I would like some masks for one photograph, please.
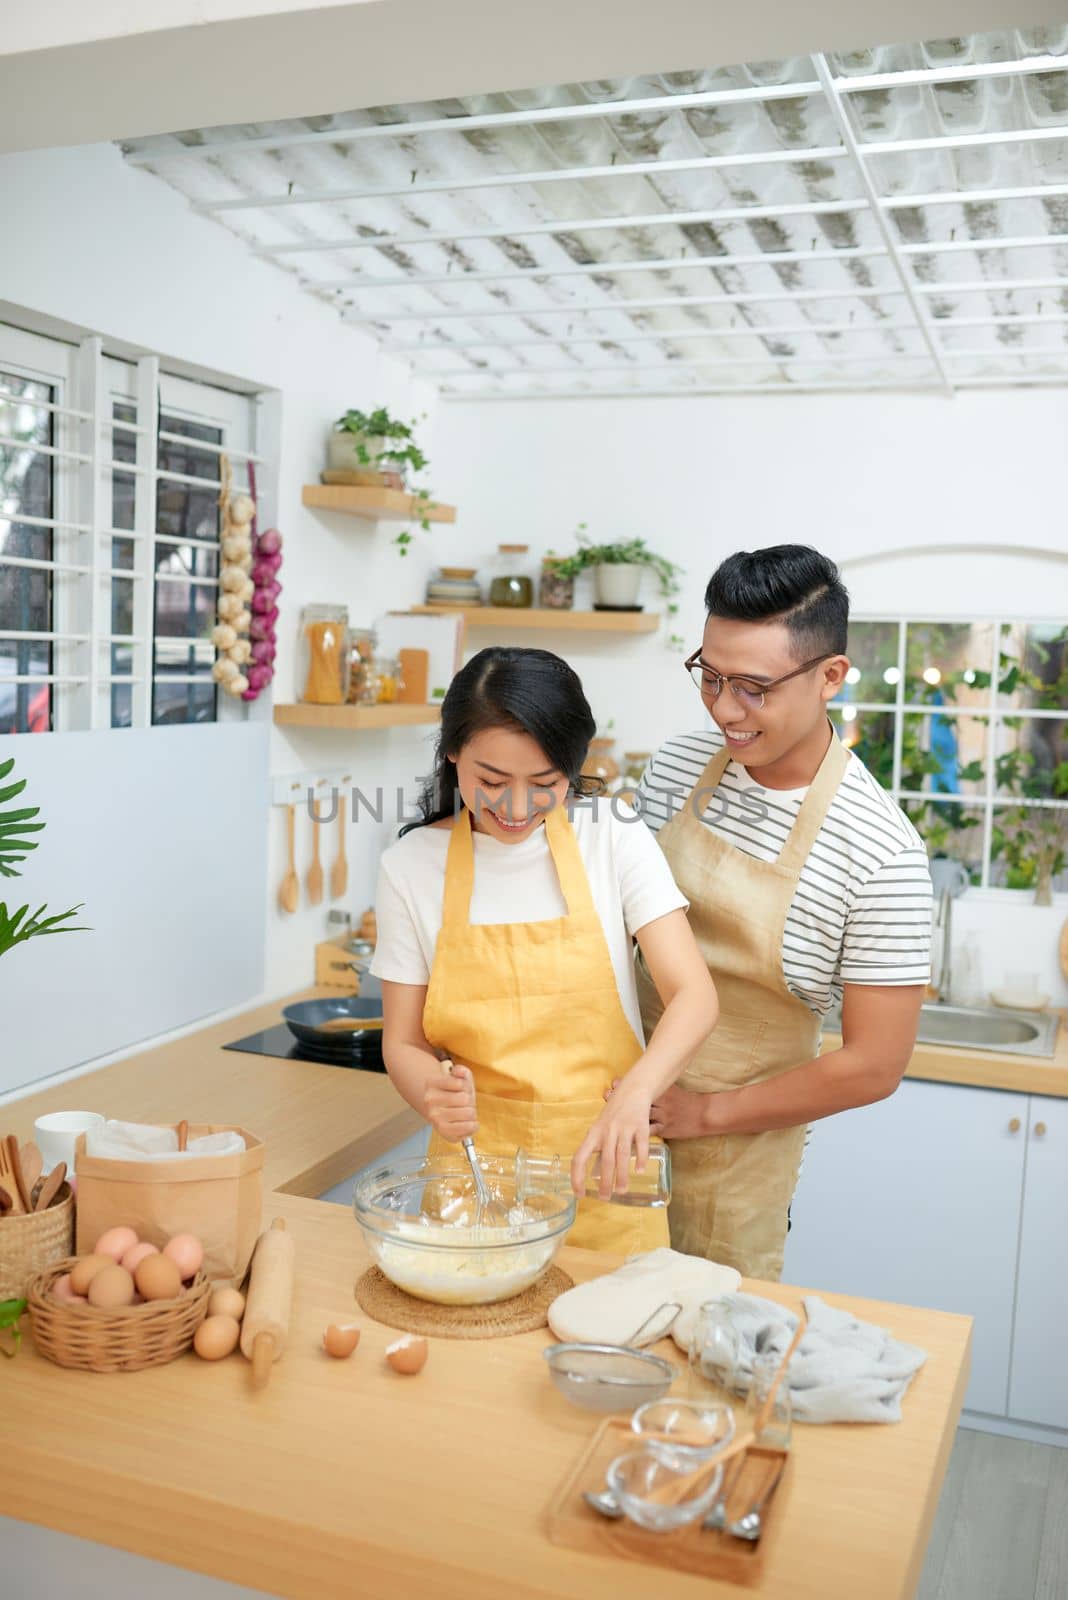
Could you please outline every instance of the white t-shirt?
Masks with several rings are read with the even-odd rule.
[[[600,799],[576,802],[571,814],[581,857],[605,935],[623,1008],[639,1039],[643,1037],[634,975],[632,938],[642,927],[672,911],[688,907],[655,840],[631,808],[619,800]],[[450,829],[428,826],[415,829],[386,850],[381,858],[376,896],[377,944],[370,971],[382,980],[418,985],[428,984],[442,915],[446,858],[451,834]],[[567,909],[543,825],[515,845],[473,831],[475,875],[470,914],[472,923],[485,924],[547,920],[566,916]]]
[[[907,816],[852,752],[844,776],[802,869],[784,929],[783,972],[788,989],[821,1016],[841,994],[843,984],[902,986],[927,984],[930,976],[932,889],[926,848]],[[771,863],[779,856],[808,789],[784,791],[761,788],[743,765],[731,760],[701,819],[713,832],[754,859]],[[669,739],[649,761],[638,790],[639,808],[648,827],[656,833],[686,801],[710,759],[724,744],[722,732],[713,728]]]

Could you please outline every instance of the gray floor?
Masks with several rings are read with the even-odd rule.
[[[1068,1595],[1068,1449],[1029,1443],[963,1428],[957,1435],[916,1600],[1065,1600]]]

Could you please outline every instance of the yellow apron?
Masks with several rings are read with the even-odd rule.
[[[490,1154],[512,1155],[519,1146],[531,1155],[571,1157],[604,1107],[604,1090],[635,1063],[644,1049],[623,1009],[604,931],[595,906],[573,828],[562,806],[545,816],[546,837],[569,914],[563,918],[523,923],[471,924],[470,906],[474,881],[474,851],[469,812],[461,812],[451,832],[446,865],[442,926],[437,941],[423,1016],[424,1033],[430,1045],[473,1070],[479,1125],[476,1146]],[[581,1198],[569,1244],[628,1253],[668,1244],[668,1224],[665,1210],[627,1207]],[[458,1147],[433,1136],[430,1154],[455,1153]]]
[[[832,729],[829,747],[777,861],[768,863],[752,858],[717,835],[700,819],[731,758],[726,748],[710,759],[690,797],[657,835],[679,888],[690,902],[689,921],[717,987],[721,1019],[677,1083],[685,1089],[705,1094],[758,1082],[788,1071],[818,1054],[821,1019],[787,988],[783,972],[783,935],[800,874],[847,767],[848,753]],[[746,1276],[775,1280],[781,1275],[789,1205],[795,1190],[807,1125],[767,1132],[670,1140],[674,1189],[669,1210],[671,1241],[676,1249],[733,1266]],[[662,1013],[662,1002],[638,953],[638,991],[647,1038]]]

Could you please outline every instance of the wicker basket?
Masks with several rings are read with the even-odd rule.
[[[196,1330],[205,1317],[212,1283],[201,1271],[178,1299],[154,1301],[116,1311],[58,1301],[50,1293],[54,1281],[74,1267],[77,1258],[71,1257],[55,1263],[34,1278],[27,1291],[28,1306],[35,1345],[40,1354],[61,1366],[97,1372],[133,1371],[169,1363],[191,1347]]]
[[[46,1210],[25,1215],[9,1215],[0,1220],[0,1300],[24,1297],[31,1280],[52,1263],[69,1256],[74,1248],[74,1201],[70,1185],[65,1182],[57,1192],[57,1198]]]

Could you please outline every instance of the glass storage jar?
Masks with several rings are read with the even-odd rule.
[[[347,607],[335,604],[308,604],[301,611],[298,666],[301,702],[313,704],[332,705],[344,703],[348,694],[350,641]]]
[[[544,609],[572,609],[574,600],[574,577],[562,576],[556,569],[556,560],[552,557],[543,558],[539,587],[539,606]]]
[[[359,703],[365,680],[373,664],[377,640],[373,629],[350,629],[350,669],[347,699],[350,704]]]
[[[533,605],[533,582],[524,569],[529,546],[521,544],[501,544],[498,549],[490,585],[489,604],[494,607],[528,608]]]

